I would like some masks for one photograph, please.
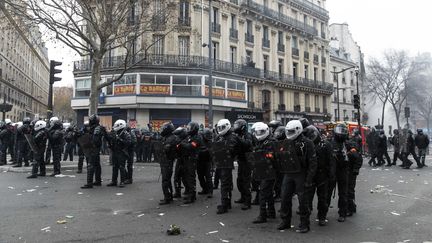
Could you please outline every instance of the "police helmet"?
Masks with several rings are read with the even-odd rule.
[[[238,134],[241,134],[247,131],[247,122],[243,119],[239,119],[235,121],[233,125],[233,131]]]
[[[261,141],[267,138],[270,134],[269,126],[266,124],[262,122],[258,122],[253,125],[253,134],[255,138],[259,141]]]
[[[91,126],[95,125],[99,125],[99,119],[98,115],[94,114],[90,116],[89,119],[89,125]]]
[[[34,126],[34,130],[37,131],[41,130],[42,129],[46,128],[46,124],[47,125],[45,121],[41,120],[40,120],[36,122]]]
[[[229,120],[227,119],[222,119],[218,121],[217,126],[217,130],[218,134],[223,136],[224,135],[231,129],[231,124]]]
[[[284,126],[279,126],[274,132],[274,138],[278,140],[282,140],[286,139],[285,128]]]
[[[171,122],[167,122],[163,124],[160,130],[161,137],[162,136],[164,137],[170,135],[175,130],[174,126]]]
[[[199,130],[199,124],[196,122],[192,122],[194,121],[190,122],[189,123],[187,126],[187,131],[188,135],[191,135],[192,136],[197,134]]]
[[[126,128],[126,121],[121,119],[120,119],[116,121],[113,126],[113,130],[116,131],[116,132],[121,130],[122,129]]]
[[[290,121],[289,121],[285,128],[285,130],[286,136],[288,140],[294,140],[302,133],[303,129],[302,123],[298,120],[292,120]]]

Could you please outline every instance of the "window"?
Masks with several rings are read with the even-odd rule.
[[[300,104],[300,96],[298,92],[295,92],[294,95],[294,106],[299,106]]]
[[[283,75],[283,61],[284,63],[283,59],[279,59],[278,62],[278,73],[280,77]]]
[[[305,94],[305,106],[306,108],[310,108],[310,98],[309,94]]]
[[[251,35],[253,34],[253,30],[252,21],[250,20],[246,20],[246,31],[247,35]]]
[[[326,74],[325,70],[322,70],[322,74],[321,75],[322,81],[323,83],[326,82]]]
[[[173,76],[173,85],[187,85],[187,76]]]
[[[189,16],[189,2],[184,0],[182,0],[181,2],[180,0],[179,12],[180,10],[179,15],[179,17],[181,21],[185,21],[188,20]]]
[[[156,84],[158,84],[169,85],[170,83],[170,76],[166,75],[156,75]]]
[[[213,7],[213,14],[212,18],[213,20],[212,22],[216,24],[220,23],[219,22],[219,12],[218,8]]]
[[[267,72],[268,70],[268,55],[264,55],[263,58],[263,68],[264,72]]]
[[[79,80],[76,80],[76,89],[90,89],[91,80],[89,79],[83,79]]]
[[[325,112],[326,114],[327,110],[327,97],[325,96],[323,96],[322,101],[323,112]]]
[[[354,101],[354,92],[355,91],[351,90],[351,103],[355,102]]]
[[[308,21],[307,15],[304,15],[304,19],[303,20],[305,21],[303,21],[305,25],[307,25],[307,21]]]
[[[231,63],[236,63],[236,59],[237,53],[236,47],[232,46],[230,48],[230,55]]]
[[[213,59],[218,59],[219,57],[219,43],[217,42],[213,42]]]
[[[269,31],[268,26],[263,26],[263,40],[267,40],[265,41],[269,40],[269,33],[268,33]]]
[[[155,35],[153,36],[154,46],[154,54],[157,55],[163,55],[164,53],[164,36],[162,35]]]
[[[246,50],[246,63],[252,63],[253,61],[253,55],[252,51],[248,50]]]
[[[232,14],[231,15],[231,29],[235,30],[236,28],[237,30],[237,20],[236,15]]]
[[[314,104],[316,109],[319,109],[320,105],[319,104],[319,97],[320,96],[316,95],[315,96]]]
[[[304,78],[307,79],[309,78],[308,72],[309,70],[308,69],[308,65],[305,65],[304,68]]]
[[[230,81],[228,79],[227,84],[227,88],[230,89],[234,90],[245,91],[245,83],[242,82]]]
[[[140,83],[143,84],[155,84],[155,75],[153,75],[141,74],[140,77]]]
[[[253,102],[254,98],[254,93],[253,86],[249,85],[247,86],[248,98],[248,102]]]
[[[292,36],[291,47],[294,48],[298,48],[297,36],[296,38],[296,36]]]
[[[282,31],[278,31],[278,43],[279,45],[283,45],[284,41],[283,40],[283,32]]]
[[[298,70],[298,64],[297,63],[293,63],[293,78],[296,80],[298,76],[298,72],[297,74]]]
[[[318,69],[319,68],[314,68],[313,78],[315,82],[317,81]]]
[[[284,97],[284,91],[283,90],[279,90],[279,104],[285,104]]]
[[[200,96],[202,95],[201,90],[201,77],[199,76],[172,76],[173,80],[173,84],[172,88],[173,92],[173,95],[184,96]]]
[[[179,55],[182,56],[189,56],[189,36],[180,36],[182,37],[178,37],[179,45]]]
[[[283,14],[283,4],[279,3],[278,6],[278,12],[279,14]]]

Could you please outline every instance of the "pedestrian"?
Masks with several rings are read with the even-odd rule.
[[[127,126],[125,120],[119,119],[114,123],[112,131],[107,135],[107,141],[112,152],[112,161],[113,165],[112,174],[112,178],[111,183],[107,184],[108,187],[112,187],[116,186],[120,187],[124,187],[127,176],[125,166],[126,160],[128,159],[129,155],[128,147],[131,145],[131,134],[127,131],[126,126]],[[120,171],[120,182],[118,185],[118,175]]]
[[[46,126],[47,126],[45,121],[40,120],[35,123],[33,130],[33,137],[36,151],[34,151],[34,160],[32,163],[32,170],[31,175],[27,177],[28,179],[37,178],[38,176],[42,176],[42,177],[46,175],[46,170],[44,158],[44,153],[46,148],[46,144],[48,139],[48,135],[46,130]]]
[[[296,193],[297,195],[299,207],[300,223],[296,232],[301,233],[306,233],[310,231],[310,213],[307,193],[312,187],[317,168],[317,163],[315,150],[313,142],[304,136],[302,123],[298,120],[291,120],[286,126],[286,132],[287,142],[283,144],[284,145],[276,150],[287,154],[280,159],[280,170],[284,175],[282,183],[282,197],[280,213],[281,215],[282,221],[278,227],[278,230],[283,230],[291,228],[292,208],[292,198]]]
[[[418,154],[420,163],[422,167],[425,167],[426,166],[425,161],[427,151],[429,144],[429,139],[428,135],[424,134],[422,129],[417,129],[417,134],[415,137],[415,145],[417,146],[418,150]]]
[[[255,180],[259,182],[259,209],[260,209],[258,217],[254,219],[253,224],[259,224],[267,222],[267,218],[276,218],[276,213],[274,203],[274,198],[273,191],[276,177],[274,151],[274,143],[276,140],[271,136],[269,126],[262,122],[256,122],[252,128],[254,137],[257,140],[253,147],[254,161],[251,161],[253,165],[253,175]]]

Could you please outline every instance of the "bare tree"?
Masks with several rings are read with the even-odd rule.
[[[125,1],[111,0],[23,0],[4,0],[6,9],[16,16],[22,18],[26,23],[34,25],[41,25],[49,31],[52,37],[71,48],[82,57],[88,59],[91,66],[91,78],[89,115],[97,113],[99,92],[102,88],[120,80],[126,72],[146,58],[145,54],[142,59],[137,59],[138,54],[146,53],[155,42],[150,34],[157,30],[161,37],[175,29],[174,18],[169,18],[174,6],[171,0],[129,0]],[[124,53],[120,60],[124,63],[116,76],[108,82],[101,83],[101,72],[106,54],[111,50],[115,50],[119,53]]]
[[[426,62],[429,62],[428,70],[415,76],[412,80],[410,87],[410,98],[410,102],[420,116],[425,119],[428,132],[430,132],[430,128],[432,116],[432,83],[430,79],[432,75],[432,69],[430,68],[432,63],[432,58],[426,56]]]
[[[76,117],[75,113],[72,109],[71,104],[71,100],[73,95],[73,91],[72,87],[54,87],[54,102],[55,106],[53,111],[54,115],[58,117],[64,121],[66,120],[71,121]]]
[[[400,117],[402,108],[405,103],[407,96],[410,92],[409,88],[409,84],[418,73],[425,69],[426,65],[424,56],[420,55],[415,58],[411,58],[406,51],[389,50],[384,52],[382,60],[372,59],[368,65],[369,74],[370,90],[383,102],[382,119],[382,126],[384,122],[384,117],[385,105],[387,102],[391,105],[395,115],[398,129],[400,129]]]

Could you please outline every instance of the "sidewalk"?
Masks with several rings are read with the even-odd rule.
[[[14,168],[12,164],[8,164],[6,165],[0,166],[0,172],[6,172],[25,173],[30,173],[32,169],[31,164],[29,165],[31,166],[26,167],[23,165],[22,167]],[[71,161],[73,162],[67,161],[62,161],[61,164],[61,169],[64,170],[69,169],[69,170],[73,169],[77,169],[77,165],[78,161]],[[48,165],[46,165],[46,171],[53,171],[53,167],[52,163]]]

